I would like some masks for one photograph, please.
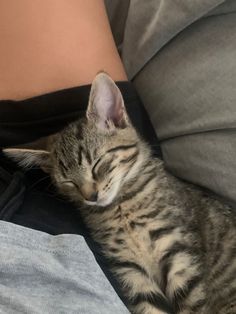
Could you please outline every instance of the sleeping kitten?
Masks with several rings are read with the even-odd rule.
[[[4,150],[8,155],[18,160],[24,166],[39,165],[46,171],[50,172],[52,178],[59,191],[78,204],[83,203],[81,210],[85,221],[95,241],[100,243],[105,254],[109,259],[111,269],[123,286],[123,292],[130,301],[130,311],[137,314],[172,313],[188,314],[192,313],[213,314],[236,314],[236,225],[235,214],[224,204],[208,196],[199,189],[180,181],[165,171],[162,161],[152,157],[150,148],[139,136],[131,124],[126,112],[121,94],[114,82],[105,73],[97,74],[92,86],[86,118],[71,124],[60,133],[53,136],[47,151],[10,149]]]

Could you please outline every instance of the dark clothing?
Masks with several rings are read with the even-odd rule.
[[[79,118],[84,116],[86,111],[91,85],[85,85],[85,86],[70,88],[35,97],[20,101],[6,100],[0,101],[0,147],[12,146],[33,141],[41,137],[58,132],[69,123]],[[130,82],[116,82],[120,89],[124,99],[128,113],[134,125],[138,131],[155,149],[155,154],[161,154],[157,144],[157,139],[147,114],[135,90]]]

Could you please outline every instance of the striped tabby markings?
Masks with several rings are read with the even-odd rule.
[[[220,305],[220,309],[219,307],[218,309],[220,313],[235,314],[236,312],[236,287],[232,288],[231,288],[229,292],[225,297],[224,300],[225,300],[222,304],[222,300],[220,299]],[[216,303],[215,305],[218,307],[219,305],[219,304]],[[219,300],[217,297],[217,301],[216,299],[217,302]],[[216,296],[218,297],[218,295]]]
[[[174,307],[176,313],[177,313],[183,309],[181,308],[189,308],[190,313],[190,309],[198,307],[199,308],[205,305],[205,295],[203,287],[203,285],[201,282],[202,279],[201,276],[197,276],[194,276],[190,279],[185,282],[184,287],[176,289],[171,301]]]
[[[222,254],[214,268],[213,271],[210,276],[210,279],[215,280],[219,280],[223,275],[223,279],[226,275],[225,270],[227,267],[227,272],[231,269],[233,268],[236,269],[236,264],[232,264],[232,261],[234,261],[236,256],[236,246],[234,249],[233,247],[230,251],[228,250],[227,249],[227,254]]]
[[[156,191],[156,189],[153,189],[153,191],[151,191],[151,193],[142,200],[141,199],[137,201],[136,206],[135,212],[137,213],[137,216],[136,216],[138,220],[142,220],[142,217],[143,213],[149,213],[151,209],[152,211],[154,207],[156,207],[155,203],[153,199],[153,195],[155,195]],[[141,215],[136,212],[141,211],[142,213],[142,215],[140,216]],[[141,219],[138,218],[141,217]],[[159,214],[159,211],[158,212]]]
[[[170,246],[166,253],[162,257],[159,264],[161,268],[162,276],[162,280],[161,285],[166,294],[172,301],[174,305],[176,313],[180,310],[183,304],[186,306],[199,308],[204,306],[205,302],[205,296],[203,287],[201,282],[202,278],[199,272],[198,265],[193,256],[191,255],[195,255],[194,251],[190,253],[191,250],[192,249],[180,242],[174,242],[172,246]]]
[[[82,165],[83,161],[83,157],[84,157],[86,161],[90,166],[92,162],[91,154],[90,156],[89,150],[84,149],[81,145],[80,145],[78,149],[78,161],[77,159],[78,165]]]
[[[161,210],[165,207],[162,207],[158,206],[158,208],[148,212],[137,217],[140,219],[146,219],[151,220],[156,217],[158,216],[158,219],[161,220],[167,220],[174,215],[173,214],[171,211],[171,210],[164,214],[160,212],[163,211]],[[159,215],[160,213],[162,214],[160,215]]]
[[[144,188],[148,188],[148,186],[152,184],[152,179],[153,181],[156,177],[156,174],[154,173],[147,176],[147,178],[143,181],[142,181],[136,189],[126,194],[122,199],[121,203],[128,201],[135,197],[138,193],[144,192]]]
[[[132,301],[132,305],[136,306],[136,308],[139,304],[140,308],[140,313],[144,313],[171,314],[176,314],[167,300],[163,295],[156,292],[145,293],[140,293],[135,296]],[[154,309],[155,309],[159,310],[158,311],[157,313]]]
[[[146,225],[146,223],[144,222],[139,222],[131,221],[130,223],[130,227],[131,229],[135,229],[136,227],[140,227],[144,228]]]
[[[117,146],[113,148],[108,150],[97,160],[92,169],[92,175],[94,179],[97,179],[96,169],[98,166],[102,161],[108,154],[112,156],[109,161],[110,165],[116,157],[115,153],[119,151],[124,151],[122,159],[120,161],[121,164],[133,162],[133,164],[136,160],[138,156],[139,152],[137,148],[137,144],[133,144],[131,145],[125,145]],[[114,166],[109,169],[109,173],[110,173],[117,167],[115,166]],[[130,150],[131,150],[135,149],[135,150],[131,155],[129,151]],[[113,153],[113,157],[112,155]]]
[[[160,226],[159,224],[159,228],[148,231],[151,241],[155,241],[156,246],[156,250],[158,250],[159,255],[163,255],[160,259],[160,263],[162,271],[162,286],[168,297],[173,300],[176,308],[178,308],[183,301],[190,296],[192,290],[199,289],[198,287],[201,277],[196,275],[198,272],[198,268],[192,256],[188,253],[188,249],[185,245],[181,244],[182,238],[182,234],[180,228],[176,228],[173,226]],[[199,302],[199,298],[203,297],[202,287],[198,294],[196,298],[196,302]],[[181,241],[178,244],[177,240]]]
[[[66,178],[67,172],[68,172],[68,168],[65,164],[63,160],[60,158],[59,160],[58,158],[58,163],[61,171],[64,177]]]
[[[137,180],[137,176],[139,176],[141,170],[140,168],[144,161],[144,156],[143,158],[142,152],[141,154],[139,150],[138,153],[136,157],[128,164],[129,166],[128,170],[125,176],[125,182],[133,183],[132,182],[132,180]],[[147,175],[143,173],[143,177],[145,177]],[[128,187],[127,188],[128,190]]]
[[[152,309],[151,313],[155,309],[159,311],[154,313],[162,313],[169,314],[174,313],[168,301],[156,284],[150,277],[149,275],[143,267],[134,262],[127,261],[125,262],[115,262],[115,265],[113,269],[120,279],[123,285],[127,290],[127,294],[129,295],[129,299],[131,299],[131,303],[137,310],[137,306],[142,308],[143,306],[144,311],[140,311],[140,313],[149,313],[148,309]]]
[[[108,150],[107,151],[106,153],[116,152],[120,150],[128,150],[132,148],[136,148],[137,147],[137,143],[129,145],[123,145],[117,146]]]
[[[148,277],[149,276],[145,269],[141,266],[138,264],[134,262],[128,261],[117,261],[117,260],[113,262],[112,265],[113,268],[122,268],[124,270],[131,270],[136,271],[141,274]]]
[[[100,157],[93,166],[92,171],[92,176],[95,181],[96,179],[96,172],[95,171],[97,166],[100,162],[102,159],[102,157]]]
[[[174,229],[172,230],[174,231],[167,231],[166,221],[158,221],[159,227],[160,228],[156,229],[156,235],[155,236],[154,230],[154,229],[150,231],[149,236],[151,231],[151,236],[156,237],[156,238],[155,242],[152,238],[150,238],[152,245],[156,252],[155,253],[160,259],[164,257],[166,253],[166,252],[170,252],[175,244],[179,241],[181,242],[182,240],[182,235],[179,227]],[[159,237],[157,237],[157,230],[163,230],[159,232]],[[166,228],[166,232],[164,232],[164,228]]]
[[[234,261],[233,255],[235,256],[236,247],[235,249],[231,251],[231,254],[227,257],[229,257],[228,261],[225,265],[225,263],[222,264],[220,269],[218,269],[217,273],[214,273],[214,276],[212,280],[216,283],[215,286],[212,287],[212,293],[216,294],[219,293],[219,288],[217,287],[221,286],[224,287],[224,291],[228,290],[227,289],[227,287],[235,287],[236,289],[236,264]]]
[[[123,284],[127,289],[129,296],[133,301],[132,302],[133,305],[143,308],[146,311],[140,311],[140,313],[150,313],[147,309],[151,309],[151,313],[155,311],[157,313],[174,313],[171,308],[170,304],[160,289],[145,268],[136,262],[128,260],[118,261],[114,260],[112,264],[112,269],[118,276]],[[138,251],[140,249],[140,245],[137,241],[132,232],[134,227],[135,221],[130,221],[129,216],[122,213],[122,208],[123,207],[119,206],[119,210],[121,211],[122,219],[122,221],[125,221],[125,228],[133,242]],[[113,241],[119,245],[123,245],[124,242],[123,239],[118,238]],[[126,231],[123,228],[119,228],[117,233],[123,235],[121,234]],[[133,253],[136,255],[137,251]]]
[[[219,262],[220,264],[222,255],[225,256],[225,254],[222,254],[223,246],[223,244],[227,241],[226,237],[228,236],[228,231],[227,229],[223,229],[218,235],[218,236],[215,242],[216,243],[215,250],[214,248],[215,253],[214,258],[212,262],[212,266],[213,264],[215,268],[218,262]]]
[[[162,237],[171,233],[175,228],[174,226],[167,226],[165,227],[149,231],[149,234],[151,241],[155,241]]]
[[[120,163],[124,163],[123,164],[132,162],[132,163],[136,162],[137,158],[139,154],[139,151],[137,150],[135,150],[134,153],[128,156],[122,157],[124,158],[120,160]]]
[[[174,301],[176,308],[180,307],[183,302],[188,302],[188,298],[192,303],[198,302],[204,295],[201,284],[202,277],[200,276],[197,264],[194,264],[192,257],[188,254],[184,252],[176,254],[172,259],[168,261],[169,266],[170,264],[169,270],[166,275],[166,293],[169,298]]]

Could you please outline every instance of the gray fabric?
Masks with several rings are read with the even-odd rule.
[[[203,17],[219,14],[226,14],[236,10],[236,0],[197,0],[199,1],[183,0],[174,1],[170,0],[151,0],[147,1],[135,0],[105,0],[106,7],[115,41],[120,52],[129,78],[133,79],[134,77],[156,53],[176,35],[194,22]]]
[[[204,17],[208,16],[219,15],[231,13],[236,11],[236,1],[234,0],[226,0],[220,5],[216,7],[212,10],[207,13]]]
[[[188,0],[179,0],[175,1],[171,0],[150,0],[146,1],[138,0],[130,0],[130,4],[125,26],[122,50],[122,58],[127,72],[130,79],[132,79],[155,54],[169,41],[177,34],[189,25],[200,18],[225,1],[221,0],[200,0],[196,1]],[[127,7],[124,7],[124,1],[120,0],[119,15],[121,17],[126,15]],[[107,1],[107,7],[111,8],[115,6],[117,11],[118,9],[117,1]],[[113,25],[116,21],[111,17],[112,28],[117,30],[117,24]],[[120,27],[124,27],[124,21]],[[115,37],[116,39],[116,33],[114,32]]]
[[[236,12],[236,1],[226,1],[228,2],[212,11],[210,16],[206,16],[188,27],[172,40],[150,61],[135,78],[134,83],[149,113],[158,136],[161,141],[161,145],[166,166],[177,176],[206,187],[236,203],[236,192],[235,188],[236,176],[236,88]]]
[[[160,140],[166,167],[176,175],[180,177],[208,188],[231,201],[236,202],[236,194],[234,186],[236,181],[236,147],[235,143],[236,117],[236,36],[236,0],[221,1],[215,0],[188,1],[184,0],[173,1],[169,0],[152,0],[148,1],[130,0],[130,8],[122,6],[122,0],[107,1],[107,6],[116,10],[116,15],[122,15],[126,17],[119,26],[114,18],[110,16],[111,26],[115,37],[117,37],[117,27],[120,27],[119,34],[124,34],[123,42],[119,35],[119,44],[122,48],[122,56],[129,78],[134,78],[133,82],[148,112]]]
[[[0,292],[0,313],[9,314],[19,313],[36,314],[68,314],[72,313],[77,314],[116,314],[129,313],[115,292],[97,264],[91,252],[81,236],[73,235],[65,235],[53,236],[9,223],[0,221]]]

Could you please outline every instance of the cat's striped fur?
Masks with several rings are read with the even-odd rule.
[[[101,244],[105,255],[109,258],[111,269],[122,284],[123,292],[130,300],[130,312],[139,314],[168,313],[236,314],[236,225],[235,214],[229,207],[197,188],[182,182],[166,172],[161,161],[152,157],[150,148],[139,137],[129,122],[122,104],[122,116],[117,118],[117,108],[112,116],[103,110],[104,120],[99,114],[101,98],[110,101],[109,97],[114,96],[113,101],[121,101],[113,82],[104,74],[100,74],[93,84],[87,118],[72,124],[53,138],[49,152],[36,157],[45,168],[49,165],[52,177],[59,190],[76,202],[83,200],[87,205],[83,206],[81,211],[94,239]],[[112,93],[104,98],[103,94],[105,85]],[[34,158],[28,154],[28,163],[35,162]]]

